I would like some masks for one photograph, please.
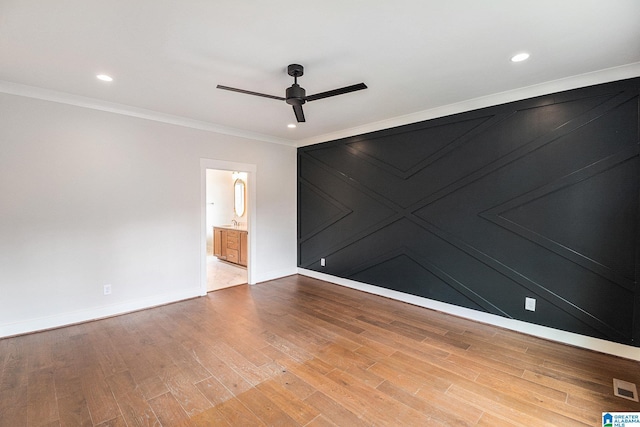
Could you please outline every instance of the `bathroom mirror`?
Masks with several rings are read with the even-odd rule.
[[[234,208],[235,214],[239,217],[243,216],[245,211],[245,183],[240,179],[236,179],[234,183]]]

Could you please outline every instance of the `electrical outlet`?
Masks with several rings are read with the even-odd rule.
[[[320,260],[320,264],[323,268],[326,265],[325,258],[321,258]]]
[[[111,284],[108,284],[104,285],[104,295],[110,295],[111,293]]]
[[[535,311],[536,309],[536,299],[527,297],[525,299],[525,309],[529,311]]]

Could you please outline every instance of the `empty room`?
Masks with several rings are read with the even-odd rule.
[[[0,426],[495,426],[640,426],[640,155],[640,2],[635,0],[489,1],[238,1],[128,2],[4,0],[0,8]]]

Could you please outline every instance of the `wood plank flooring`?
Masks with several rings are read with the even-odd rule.
[[[602,411],[640,411],[640,404],[612,396],[612,377],[640,384],[640,363],[558,344],[304,277],[292,276],[250,287],[245,285],[221,290],[196,299],[80,325],[0,340],[0,426],[376,426],[599,426]]]

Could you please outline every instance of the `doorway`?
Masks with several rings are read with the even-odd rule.
[[[202,221],[201,292],[203,296],[208,292],[245,283],[253,284],[252,272],[255,256],[254,244],[255,220],[255,165],[205,159],[201,159],[201,195]],[[222,241],[223,247],[222,254],[220,250]]]
[[[247,172],[212,169],[206,169],[206,222],[207,244],[207,292],[247,283],[247,227],[246,190]]]

